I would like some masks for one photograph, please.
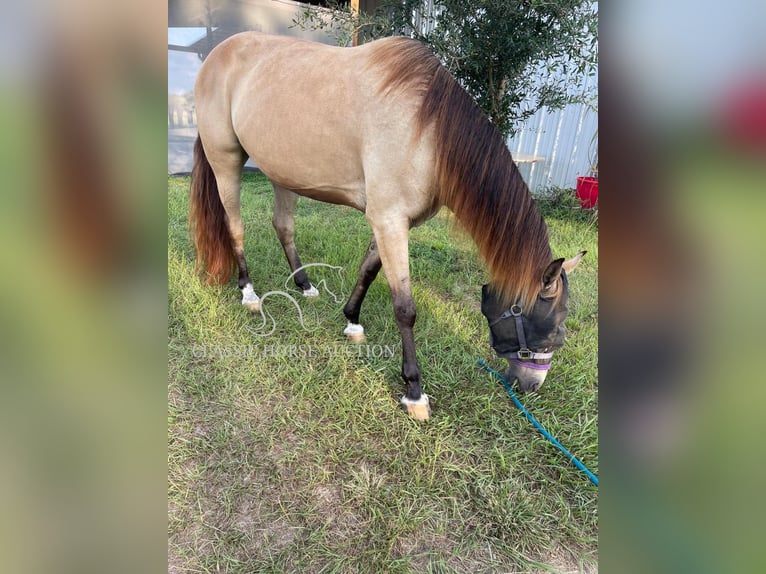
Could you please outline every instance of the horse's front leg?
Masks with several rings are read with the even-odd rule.
[[[406,391],[401,403],[406,412],[412,417],[418,420],[427,420],[431,414],[428,396],[422,392],[419,367],[416,354],[413,328],[416,318],[415,304],[411,292],[408,253],[408,241],[409,223],[403,223],[399,226],[393,226],[388,221],[388,225],[377,228],[373,227],[381,260],[388,280],[392,296],[394,313],[402,341],[402,377],[406,385]]]
[[[402,366],[402,377],[406,384],[406,395],[401,399],[401,403],[406,412],[415,419],[422,420],[428,419],[431,413],[428,396],[422,392],[419,367],[416,354],[413,329],[416,317],[415,305],[409,285],[409,281],[400,283],[398,291],[392,293],[395,318],[401,334],[403,359]]]

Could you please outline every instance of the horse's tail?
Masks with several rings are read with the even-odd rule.
[[[189,221],[189,226],[195,246],[197,256],[196,269],[198,273],[204,273],[206,282],[211,285],[226,283],[231,277],[236,264],[236,259],[228,226],[226,213],[219,196],[217,183],[212,169],[206,156],[199,134],[194,145],[194,162],[191,179]]]

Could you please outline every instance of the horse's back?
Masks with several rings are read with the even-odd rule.
[[[200,134],[203,140],[217,146],[240,145],[267,176],[281,186],[320,200],[345,204],[364,209],[368,203],[367,190],[371,180],[381,179],[384,170],[399,186],[411,181],[419,188],[429,187],[426,181],[414,181],[423,177],[422,160],[412,162],[417,154],[424,155],[424,142],[413,137],[418,98],[387,94],[382,88],[385,78],[380,59],[381,47],[391,47],[402,39],[388,39],[353,48],[342,48],[248,31],[229,38],[213,50],[203,65],[195,87]]]

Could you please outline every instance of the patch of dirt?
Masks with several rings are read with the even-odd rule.
[[[562,548],[551,551],[540,557],[537,561],[544,563],[555,568],[558,574],[598,574],[598,569],[597,562],[583,559],[583,564],[581,569],[577,556]],[[549,574],[544,570],[539,570],[539,572]]]
[[[412,572],[427,572],[430,563],[442,561],[449,565],[449,568],[457,572],[504,574],[551,574],[550,569],[534,568],[525,568],[508,566],[508,557],[489,542],[485,546],[466,551],[460,548],[461,544],[454,536],[459,536],[459,532],[445,535],[434,534],[424,527],[414,533],[402,536],[397,542],[395,555],[399,557],[410,556]],[[598,568],[595,559],[585,560],[581,569],[577,555],[565,549],[556,549],[538,557],[530,557],[535,561],[552,567],[557,574],[598,574]]]
[[[185,574],[187,571],[186,565],[186,561],[181,558],[174,553],[172,549],[168,549],[168,574]]]
[[[318,518],[325,524],[331,527],[334,538],[339,541],[343,541],[354,535],[358,530],[360,523],[359,519],[343,501],[340,486],[336,485],[320,485],[314,488],[313,492],[316,499]]]
[[[453,555],[454,543],[445,535],[440,535],[422,530],[413,534],[400,537],[397,542],[395,555],[403,557],[407,556],[411,558],[410,565],[413,572],[427,572],[430,561],[434,558],[440,556],[448,557]]]
[[[278,551],[292,544],[302,529],[294,527],[281,517],[276,516],[272,508],[264,508],[263,501],[246,498],[240,505],[232,520],[233,528],[251,538],[257,544]]]
[[[198,450],[195,456],[183,461],[176,461],[169,474],[177,479],[195,502],[186,508],[180,501],[168,501],[168,517],[173,529],[169,534],[168,555],[169,574],[188,572],[192,564],[198,567],[205,557],[217,551],[221,536],[242,540],[241,551],[235,550],[236,558],[244,561],[262,559],[262,552],[278,552],[295,543],[305,529],[290,523],[279,506],[279,500],[290,496],[289,478],[292,472],[284,459],[292,450],[297,438],[288,433],[271,446],[263,439],[267,434],[279,396],[265,400],[243,402],[241,411],[233,413],[218,405],[211,405],[205,417],[197,416],[173,427],[173,440],[185,442],[216,440],[214,426],[218,420],[231,420],[234,428],[227,428],[231,449]],[[182,394],[171,390],[169,394],[177,405],[190,401]],[[252,454],[252,465],[242,463],[242,453]],[[202,476],[192,478],[199,468],[207,469]],[[190,565],[184,555],[194,557]]]
[[[174,564],[178,567],[186,562],[184,559],[179,556],[185,550],[192,552],[194,556],[204,556],[207,552],[212,550],[211,544],[203,542],[206,534],[204,527],[198,523],[192,523],[181,530],[173,533],[169,538],[168,551],[168,564]],[[181,568],[181,572],[186,571]]]

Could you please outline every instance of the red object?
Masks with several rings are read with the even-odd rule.
[[[723,99],[719,122],[730,143],[743,151],[766,152],[766,78],[755,78],[745,81],[733,88]]]
[[[591,209],[596,205],[598,198],[598,178],[587,176],[581,176],[577,177],[576,192],[576,196],[579,200],[582,207],[586,209]]]

